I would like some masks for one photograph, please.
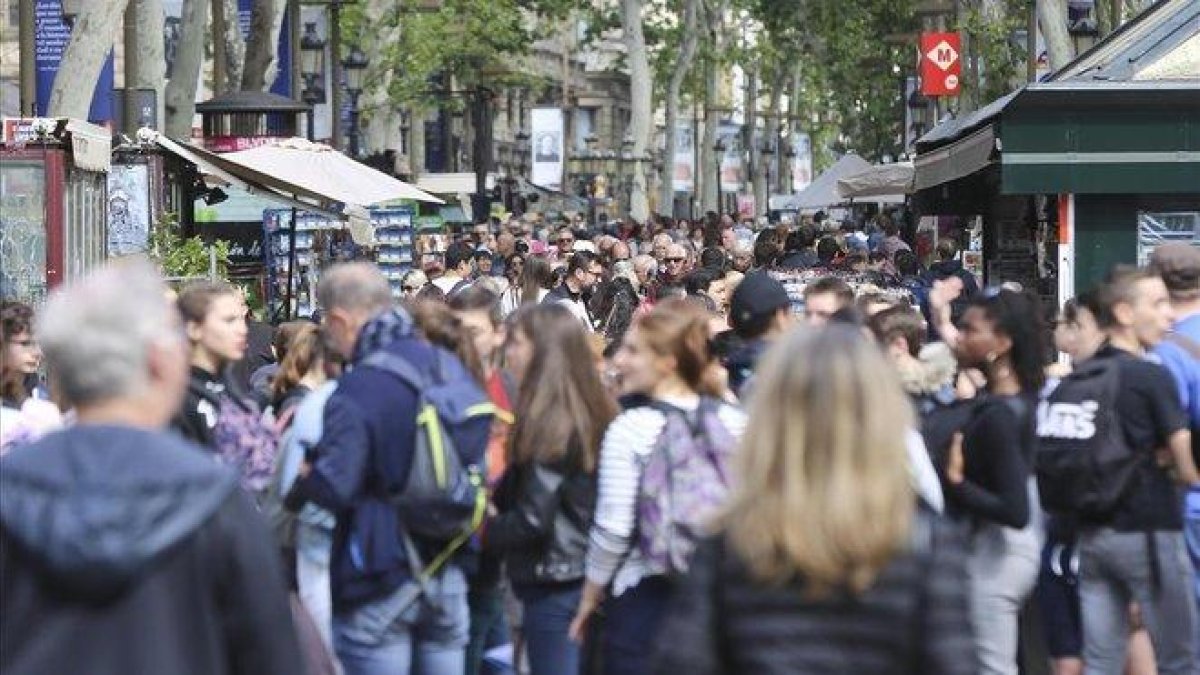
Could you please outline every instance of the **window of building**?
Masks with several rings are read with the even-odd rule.
[[[586,140],[588,136],[596,134],[597,118],[597,108],[578,108],[573,112],[575,113],[574,124],[574,139],[573,147],[577,150],[582,150],[587,148],[587,144]]]
[[[1187,243],[1200,248],[1200,211],[1180,211],[1159,213],[1138,212],[1138,260],[1141,265],[1148,263],[1151,254],[1158,245],[1173,242]]]

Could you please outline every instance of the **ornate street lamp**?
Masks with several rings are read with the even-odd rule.
[[[301,76],[303,83],[301,94],[302,101],[310,107],[307,114],[308,134],[309,140],[315,140],[315,106],[326,102],[326,92],[324,87],[325,57],[326,42],[317,32],[315,22],[306,22],[304,33],[300,40]]]
[[[369,64],[368,59],[358,46],[354,46],[341,63],[345,73],[346,90],[351,99],[350,120],[350,155],[356,158],[359,154],[360,129],[359,120],[359,97],[363,89],[363,81],[366,69]],[[340,111],[334,111],[335,116]]]

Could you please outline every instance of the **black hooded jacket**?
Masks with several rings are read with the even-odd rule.
[[[214,675],[228,673],[280,674],[303,672],[277,554],[249,499],[238,489],[236,476],[194,445],[168,433],[115,426],[81,425],[49,435],[0,459],[0,672],[16,675],[49,673]]]

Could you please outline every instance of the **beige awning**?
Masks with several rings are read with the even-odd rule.
[[[474,194],[476,190],[476,178],[474,173],[466,172],[456,173],[428,173],[417,177],[416,187],[431,194],[446,195]],[[485,187],[489,190],[495,187],[496,181],[496,174],[488,173]]]
[[[842,197],[870,201],[879,201],[889,203],[899,203],[904,201],[906,195],[913,191],[914,165],[910,162],[876,165],[865,171],[839,179],[837,183],[837,190]]]
[[[316,195],[351,206],[368,207],[403,200],[410,200],[442,204],[442,200],[414,186],[355,160],[328,146],[296,137],[245,150],[221,155],[222,159],[251,171],[268,185],[275,181],[282,181]]]
[[[917,156],[914,162],[915,172],[913,190],[923,190],[968,176],[988,166],[991,162],[996,143],[995,130],[994,126],[989,124],[971,135],[939,148]]]

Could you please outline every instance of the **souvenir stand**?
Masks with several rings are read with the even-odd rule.
[[[316,310],[315,293],[321,270],[334,263],[372,258],[390,283],[395,297],[401,297],[401,278],[413,265],[413,209],[408,206],[370,209],[370,224],[375,233],[375,245],[372,251],[355,244],[343,223],[319,215],[291,209],[269,209],[264,211],[263,234],[265,242],[266,300],[269,316],[273,321],[302,318],[313,318]],[[294,217],[296,222],[294,248],[291,228]]]

